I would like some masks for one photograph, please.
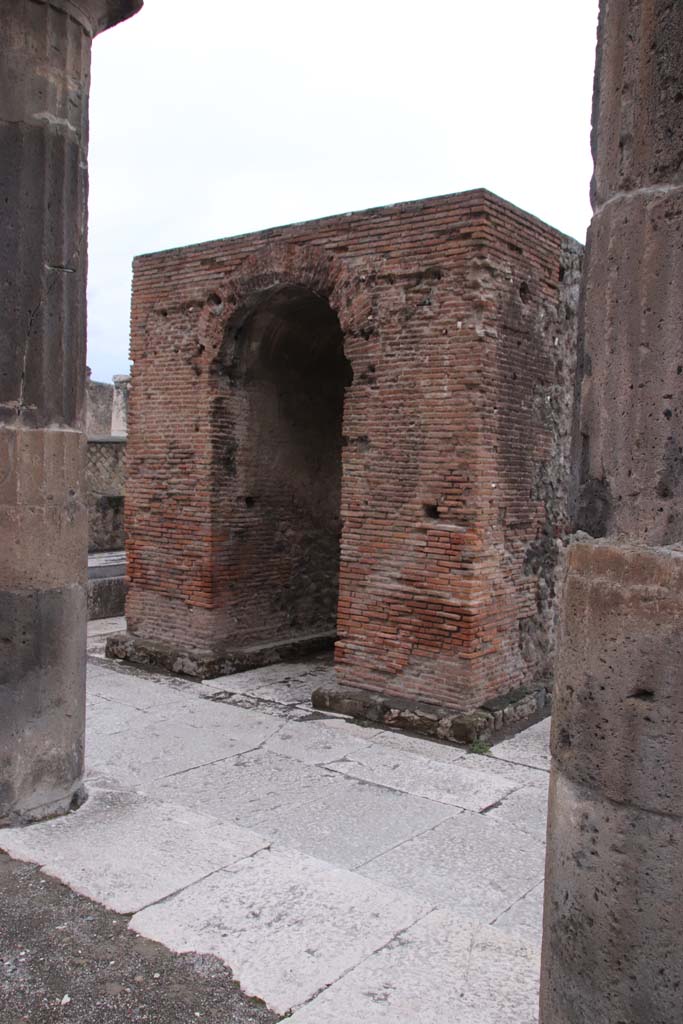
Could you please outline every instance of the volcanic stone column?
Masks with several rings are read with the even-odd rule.
[[[683,3],[679,0],[601,0],[594,108],[594,216],[590,230],[584,295],[585,369],[581,406],[581,489],[577,524],[597,539],[578,542],[570,550],[561,619],[553,727],[541,996],[541,1024],[671,1024],[683,1020],[683,551],[683,65]]]
[[[137,12],[143,0],[0,0],[0,439],[0,825],[34,820],[66,811],[79,798],[83,761],[86,607],[87,520],[82,495],[84,452],[82,421],[85,362],[85,295],[87,252],[87,131],[90,49],[94,34]]]

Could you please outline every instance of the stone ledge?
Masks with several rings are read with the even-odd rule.
[[[471,712],[456,712],[443,706],[409,700],[337,684],[324,684],[313,691],[312,702],[316,709],[345,715],[362,720],[461,744],[470,744],[477,741],[488,742],[499,731],[514,731],[514,725],[539,716],[550,707],[551,695],[544,687],[537,690],[518,689]]]
[[[109,635],[106,645],[106,654],[109,658],[129,661],[135,664],[160,667],[175,675],[182,675],[198,679],[208,679],[261,667],[283,661],[295,660],[304,656],[332,649],[335,639],[335,634],[311,634],[267,644],[255,645],[221,651],[198,648],[180,648],[162,641],[143,638],[126,632]]]

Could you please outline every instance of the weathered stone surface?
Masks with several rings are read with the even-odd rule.
[[[211,679],[230,673],[237,673],[283,661],[296,660],[308,654],[314,654],[331,648],[335,638],[328,633],[302,637],[278,643],[252,646],[234,650],[210,649],[185,645],[179,646],[162,641],[140,637],[130,632],[111,635],[107,640],[106,651],[107,657],[125,660],[141,665],[159,666],[177,675],[183,675],[198,679]]]
[[[25,429],[0,426],[0,532],[4,540],[0,547],[0,585],[7,587],[49,589],[76,583],[84,584],[86,577],[86,557],[85,540],[87,521],[82,495],[84,440],[79,431],[72,429]]]
[[[549,743],[551,723],[551,718],[547,718],[526,729],[514,736],[493,745],[489,756],[502,762],[519,765],[546,771],[550,770],[550,750]]]
[[[88,747],[88,769],[107,775],[114,775],[133,787],[147,785],[154,794],[166,792],[160,780],[172,775],[184,779],[196,766],[227,759],[258,746],[279,727],[276,719],[238,708],[195,701],[187,707],[184,715],[179,715],[177,704],[148,710],[135,729],[117,729],[106,735],[96,735]]]
[[[85,595],[82,587],[76,584],[52,590],[0,591],[0,795],[0,824],[17,824],[64,812],[79,798],[83,765],[85,698],[85,630],[73,632],[74,623],[85,623]]]
[[[531,948],[536,949],[540,948],[542,938],[543,922],[544,882],[541,881],[516,901],[493,922],[496,928],[513,934],[517,937],[526,940]]]
[[[125,605],[126,585],[125,575],[103,579],[92,579],[88,581],[87,592],[88,620],[107,618],[123,615]]]
[[[124,549],[125,456],[126,439],[88,439],[85,480],[88,515],[88,552],[102,552]]]
[[[563,776],[600,793],[604,799],[637,806],[642,810],[683,817],[683,586],[683,551],[626,547],[606,543],[578,543],[571,547],[562,619],[563,645],[558,667],[558,685],[552,733],[552,750],[556,768]]]
[[[600,13],[598,61],[596,71],[593,113],[593,152],[595,163],[593,202],[599,206],[615,194],[653,185],[683,184],[683,105],[681,101],[681,41],[683,37],[683,6],[676,0],[603,0]]]
[[[392,939],[430,909],[428,903],[311,858],[273,851],[259,854],[197,884],[192,889],[135,915],[130,926],[141,935],[160,941],[177,952],[192,949],[216,955],[226,962],[246,994],[259,994],[271,1008],[284,1013],[308,999]]]
[[[497,730],[521,723],[542,713],[549,700],[545,688],[529,693],[526,689],[514,691],[470,712],[455,712],[451,709],[435,704],[406,699],[326,681],[314,689],[311,699],[314,707],[324,711],[330,711],[385,726],[460,744],[469,744],[479,741],[490,741]]]
[[[268,838],[275,846],[296,850],[346,868],[358,868],[375,858],[459,813],[458,808],[383,787],[340,778],[336,783],[304,793],[298,802],[253,813],[248,818],[248,827]],[[224,813],[231,813],[227,805]]]
[[[158,802],[135,793],[103,790],[91,784],[89,798],[78,813],[34,826],[30,829],[11,829],[0,831],[0,846],[13,857],[39,863],[47,872],[79,892],[120,913],[134,913],[150,903],[154,903],[216,871],[253,854],[267,844],[259,835],[184,808]]]
[[[536,779],[510,793],[498,804],[486,811],[489,820],[505,823],[526,833],[541,843],[545,843],[547,827],[548,774],[539,772]]]
[[[681,891],[683,854],[683,756],[680,743],[683,714],[681,604],[682,552],[655,546],[683,541],[683,436],[681,432],[683,363],[683,5],[669,0],[601,0],[594,112],[594,216],[589,235],[584,297],[584,349],[578,361],[584,375],[577,455],[580,467],[579,526],[605,542],[576,544],[570,554],[560,628],[554,707],[541,996],[541,1024],[588,1024],[600,1020],[630,1024],[670,1024],[683,1016],[682,928],[674,894]]]
[[[634,193],[613,199],[596,213],[590,230],[585,291],[585,321],[587,365],[582,387],[581,414],[582,451],[576,453],[582,475],[578,526],[593,536],[622,535],[651,544],[671,544],[683,540],[683,343],[683,183],[679,188],[651,193]]]
[[[384,748],[377,743],[350,752],[340,760],[330,762],[327,766],[330,770],[358,779],[401,791],[450,806],[476,811],[480,811],[495,804],[517,788],[515,779],[506,779],[504,775],[493,776],[476,770],[468,759],[463,759],[454,764],[444,764],[427,762],[417,755]]]
[[[85,352],[88,97],[91,36],[137,11],[141,0],[0,0],[3,41],[0,57],[0,204],[4,213],[0,243],[0,603],[3,656],[0,683],[0,826],[64,812],[78,796],[83,761],[85,622],[86,517],[82,494],[83,448],[82,428]]]
[[[464,811],[421,835],[374,859],[359,869],[362,874],[398,888],[410,890],[441,907],[452,907],[462,916],[489,923],[543,879],[544,845],[521,832],[503,831],[498,823],[483,815]]]
[[[113,384],[92,380],[90,376],[90,370],[86,367],[85,416],[85,430],[88,440],[95,439],[108,438],[111,434],[113,396],[114,392]]]
[[[291,1024],[347,1024],[353,1020],[367,1024],[504,1024],[534,1024],[536,1017],[538,958],[535,948],[494,928],[475,925],[450,911],[438,910],[425,917],[322,993],[291,1017]]]
[[[683,1014],[683,959],[681,955],[681,920],[679,895],[683,890],[683,824],[680,817],[649,813],[637,807],[612,803],[596,790],[579,786],[556,770],[551,781],[551,814],[548,842],[546,897],[543,956],[542,1024],[593,1024],[597,1021],[623,1021],[627,1024],[672,1024]]]

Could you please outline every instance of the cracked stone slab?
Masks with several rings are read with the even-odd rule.
[[[509,739],[494,745],[491,752],[493,758],[546,771],[550,771],[550,753],[549,748],[550,726],[551,719],[549,717],[526,729]]]
[[[375,734],[374,730],[366,731],[353,723],[343,719],[317,719],[308,718],[290,722],[266,742],[266,749],[310,765],[325,764],[362,751],[369,746],[370,741]]]
[[[132,730],[142,727],[146,719],[146,712],[129,704],[125,704],[91,695],[86,699],[86,760],[90,750],[95,750],[99,745],[102,737],[102,743],[106,743],[105,737],[128,730]]]
[[[328,658],[300,662],[280,663],[238,673],[215,678],[211,681],[214,689],[229,694],[236,694],[253,697],[289,706],[304,703],[310,707],[310,699],[313,689],[335,671]]]
[[[280,726],[275,718],[236,708],[195,701],[139,713],[138,724],[124,730],[105,735],[98,732],[96,722],[97,708],[93,714],[94,725],[86,739],[88,770],[114,776],[134,788],[149,786],[152,782],[208,763],[230,758],[259,746]]]
[[[448,911],[438,910],[418,922],[295,1013],[290,1019],[290,1024],[348,1024],[351,1020],[364,1024],[536,1024],[538,1017],[538,999],[540,960],[538,949],[494,928],[475,925]]]
[[[492,922],[498,928],[519,936],[531,946],[540,946],[542,939],[543,907],[544,901],[544,881],[538,884]]]
[[[459,809],[350,779],[344,778],[335,785],[320,793],[315,800],[250,817],[249,826],[269,839],[275,847],[292,849],[343,867],[354,868],[405,841],[431,828],[455,814],[461,813]]]
[[[504,798],[500,804],[487,812],[487,818],[500,822],[502,827],[511,826],[533,837],[543,844],[546,838],[549,776],[539,773],[539,780],[522,787]]]
[[[249,829],[266,816],[282,810],[287,812],[303,803],[320,802],[332,787],[343,785],[343,780],[321,768],[306,765],[261,749],[219,763],[207,765],[155,783],[154,794],[173,802],[200,808],[222,820],[231,820]]]
[[[103,699],[126,705],[142,710],[147,710],[154,707],[164,708],[187,700],[187,694],[168,685],[143,677],[103,666],[92,662],[88,667],[87,680],[87,691],[89,695],[99,696]]]
[[[216,955],[228,965],[245,993],[262,998],[275,1012],[284,1013],[312,998],[320,989],[332,983],[430,910],[426,901],[403,894],[317,860],[286,852],[264,851],[194,885],[183,892],[134,916],[129,927],[177,952],[192,950]]]
[[[463,747],[441,742],[428,737],[413,736],[405,733],[381,729],[377,732],[372,741],[380,747],[386,747],[413,754],[435,761],[451,764],[468,757],[467,752]]]
[[[518,783],[513,779],[469,766],[466,760],[460,758],[450,763],[434,762],[416,754],[374,744],[364,749],[355,751],[343,760],[328,764],[329,769],[349,776],[451,806],[475,811],[479,811],[496,803],[517,788]]]
[[[490,820],[489,816],[464,811],[440,824],[433,829],[380,856],[358,869],[361,874],[405,891],[412,891],[439,907],[453,907],[462,916],[488,923],[542,879],[544,874],[544,845],[517,829],[502,827],[500,822]]]
[[[132,913],[173,893],[217,870],[249,856],[264,847],[265,841],[258,835],[184,808],[154,801],[136,792],[94,790],[84,805],[74,813],[35,825],[0,831],[0,845],[10,856],[40,864],[44,871],[70,886],[74,891],[91,898],[119,913]]]

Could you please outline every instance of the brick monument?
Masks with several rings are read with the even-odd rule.
[[[484,190],[323,219],[137,258],[134,270],[127,487],[128,633],[110,639],[108,653],[204,678],[335,645],[337,677],[345,687],[467,712],[508,695],[530,695],[529,712],[544,703],[550,682],[556,567],[568,525],[569,457],[576,357],[576,306],[582,249],[578,244]]]

